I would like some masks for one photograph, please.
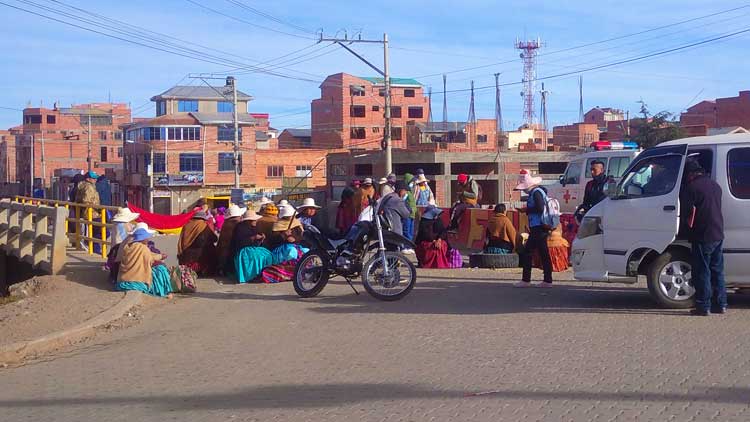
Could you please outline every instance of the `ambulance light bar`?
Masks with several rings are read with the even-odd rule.
[[[638,149],[638,145],[634,142],[619,142],[601,141],[597,141],[590,144],[590,149],[597,151],[606,150],[634,150]]]

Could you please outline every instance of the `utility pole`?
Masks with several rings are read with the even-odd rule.
[[[148,145],[149,147],[150,160],[149,161],[150,165],[150,169],[149,174],[150,172],[149,185],[149,212],[153,213],[154,211],[154,154],[153,141],[150,141]],[[166,159],[166,151],[165,153],[165,161]]]
[[[466,144],[470,146],[477,141],[475,136],[476,130],[475,100],[474,89],[474,81],[472,80],[470,85],[471,87],[471,95],[470,99],[469,112],[466,124],[466,126],[468,129],[468,133],[466,134],[468,139]]]
[[[585,119],[584,114],[583,93],[583,78],[581,74],[579,77],[579,122],[583,123]]]
[[[234,134],[233,159],[234,165],[234,186],[237,190],[240,186],[239,140],[239,127],[237,107],[237,94],[236,81],[233,76],[228,76],[226,79],[226,85],[232,87],[233,116]]]
[[[445,124],[446,123],[448,118],[447,115],[447,98],[446,94],[447,80],[447,75],[443,73],[443,113],[442,120]]]
[[[548,146],[548,128],[547,105],[547,96],[549,93],[549,91],[545,90],[544,83],[542,83],[541,96],[541,105],[542,123],[542,127],[543,133],[542,142],[543,150],[546,151]]]
[[[428,121],[431,124],[433,122],[432,105],[432,86],[428,87],[428,102],[429,106]]]
[[[382,146],[385,151],[385,173],[390,174],[392,170],[391,122],[391,85],[389,69],[388,50],[388,37],[385,33],[382,40],[366,40],[359,37],[355,39],[349,39],[345,34],[345,38],[323,38],[321,31],[318,43],[323,42],[332,42],[338,44],[384,77],[384,130]],[[355,51],[347,46],[352,43],[374,43],[383,45],[384,61],[384,69],[381,70]]]
[[[40,136],[41,134],[41,155],[40,159],[41,163],[41,169],[42,175],[41,180],[42,184],[41,188],[44,188],[45,186],[46,179],[47,175],[46,169],[45,152],[45,148],[44,131],[42,130]]]
[[[87,141],[87,163],[88,171],[92,171],[92,148],[91,125],[91,112],[89,112],[88,115]]]
[[[502,113],[501,104],[501,93],[500,89],[499,80],[500,73],[494,73],[495,79],[496,94],[495,109],[496,131],[496,141],[500,151],[507,151],[507,146],[505,141],[505,137],[503,131]]]
[[[34,134],[30,135],[31,139],[30,152],[31,157],[30,164],[30,188],[31,196],[33,196],[34,186],[34,171],[35,161],[34,157],[35,153],[34,148],[35,139],[34,138]]]

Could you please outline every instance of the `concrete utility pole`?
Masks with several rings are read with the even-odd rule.
[[[149,190],[149,212],[153,213],[154,211],[154,154],[153,141],[147,145],[149,145],[150,160],[149,161],[150,165]],[[166,159],[166,152],[165,154],[165,161]]]
[[[91,116],[90,111],[88,115],[87,142],[87,161],[88,171],[92,171],[92,148],[91,125]]]
[[[384,80],[384,125],[383,144],[382,146],[385,151],[385,173],[389,175],[392,171],[391,121],[391,97],[388,52],[388,38],[387,34],[383,34],[383,40],[363,40],[360,35],[357,39],[339,38],[323,38],[322,31],[318,42],[332,42],[338,44],[383,76]],[[384,69],[381,70],[346,45],[354,43],[374,43],[383,44],[384,54]]]
[[[34,138],[34,134],[30,135],[31,139],[30,152],[31,157],[30,164],[30,188],[31,196],[33,196],[34,186],[34,169],[35,163],[34,154],[35,156],[34,147],[35,140]]]
[[[234,188],[240,188],[240,171],[239,148],[239,127],[237,107],[237,94],[236,81],[233,76],[228,76],[226,79],[226,85],[232,87],[233,118],[234,134],[233,156],[234,168]]]

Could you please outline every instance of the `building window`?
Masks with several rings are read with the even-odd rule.
[[[114,131],[113,134],[114,139],[117,140],[121,141],[122,139],[122,132],[120,131]]]
[[[312,166],[306,165],[308,166],[298,166],[300,165],[296,166],[296,174],[295,174],[297,178],[311,178],[312,176]]]
[[[394,118],[400,118],[402,117],[401,108],[400,106],[395,106],[391,107],[391,117]]]
[[[217,141],[234,141],[234,125],[221,125],[217,127]],[[242,139],[242,129],[240,126],[238,133],[238,139]]]
[[[421,107],[409,107],[408,110],[408,118],[416,119],[421,118],[423,118],[423,108]]]
[[[183,127],[182,130],[182,139],[185,140],[200,140],[200,128],[198,127]]]
[[[380,127],[373,127],[372,130],[373,133],[379,133],[380,131]]]
[[[80,115],[79,120],[81,125],[88,125],[90,120],[90,126],[112,126],[112,115]]]
[[[154,161],[152,171],[154,173],[158,173],[162,174],[166,172],[166,170],[165,153],[154,153]]]
[[[350,95],[353,96],[365,96],[365,90],[364,86],[360,85],[350,85]]]
[[[108,136],[108,132],[106,131],[99,131],[99,139],[105,141],[107,140]]]
[[[330,172],[332,176],[346,176],[346,165],[344,164],[332,164],[330,167]]]
[[[40,115],[25,115],[24,118],[24,124],[41,124],[42,122],[42,116]]]
[[[166,113],[166,101],[160,100],[162,101],[157,101],[156,104],[157,109],[156,114],[158,116],[165,115]]]
[[[179,162],[180,172],[203,172],[203,158],[202,154],[198,153],[181,153],[179,156]]]
[[[169,127],[171,128],[167,128],[167,139],[170,140],[182,140],[182,128],[177,127],[179,128]]]
[[[268,166],[267,169],[267,177],[270,178],[282,178],[284,175],[283,166],[277,165],[273,165],[275,166]]]
[[[391,127],[391,139],[394,140],[402,140],[402,128],[400,127]]]
[[[380,107],[377,105],[373,105],[372,107],[372,111],[375,112],[379,111]]]
[[[233,153],[219,153],[218,156],[219,167],[218,170],[220,172],[232,172],[235,170]]]
[[[404,97],[415,97],[415,90],[413,89],[404,89]]]
[[[179,100],[178,103],[178,112],[197,112],[198,110],[198,101],[196,100]]]
[[[363,127],[351,127],[350,132],[350,137],[353,139],[366,139],[366,135],[365,128]]]
[[[379,96],[384,97],[385,95],[385,90],[384,88],[380,88],[378,92]]]
[[[477,135],[477,143],[487,143],[488,139],[488,135],[484,134],[479,134],[481,135]]]
[[[122,158],[123,156],[123,147],[118,147],[117,150],[117,156],[118,158]]]
[[[365,106],[363,105],[352,105],[351,108],[350,112],[352,117],[365,117]]]
[[[162,140],[166,139],[166,128],[154,127],[150,127],[148,128],[144,128],[144,140]]]
[[[47,124],[55,124],[56,122],[56,116],[54,115],[48,115],[47,114],[46,119]]]
[[[233,112],[233,106],[232,102],[226,101],[218,101],[217,104],[217,112]]]
[[[100,150],[100,161],[103,162],[107,162],[107,147],[101,147]]]

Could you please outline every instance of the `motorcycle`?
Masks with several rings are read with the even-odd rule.
[[[394,301],[403,298],[414,288],[416,281],[416,267],[399,249],[416,247],[413,242],[400,234],[388,230],[387,220],[380,213],[376,202],[371,200],[372,221],[359,221],[350,229],[345,238],[338,239],[324,235],[314,226],[304,226],[303,244],[310,247],[310,251],[303,255],[296,265],[293,281],[294,289],[299,296],[305,298],[317,296],[332,277],[340,276],[344,278],[355,293],[360,294],[353,285],[352,280],[361,276],[363,284],[368,293],[379,300]]]

